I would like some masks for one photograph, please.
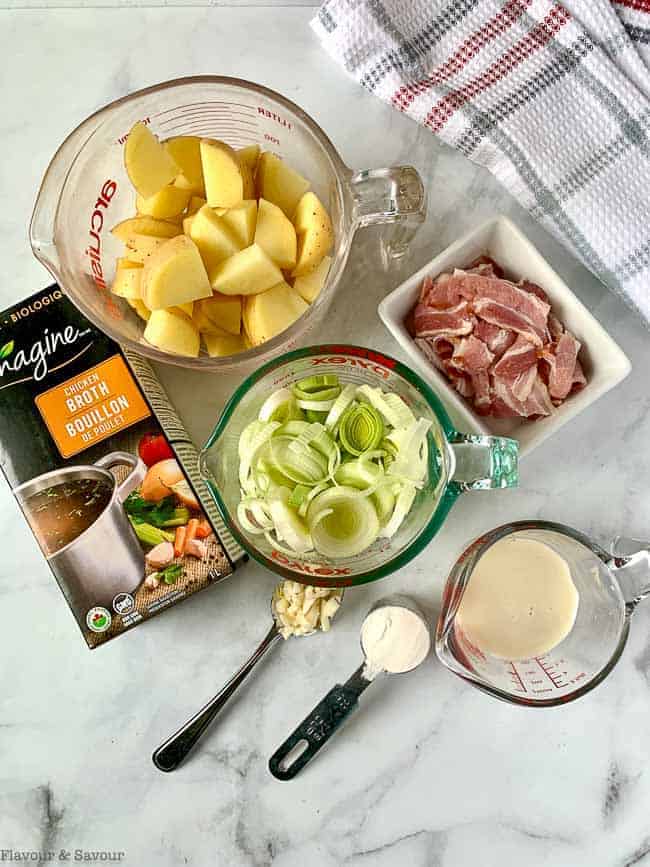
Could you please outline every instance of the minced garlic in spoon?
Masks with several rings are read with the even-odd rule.
[[[332,620],[340,606],[343,593],[342,588],[329,588],[306,585],[290,580],[285,580],[276,586],[272,600],[272,611],[279,631],[283,638],[308,635],[320,630],[324,632],[328,631]]]

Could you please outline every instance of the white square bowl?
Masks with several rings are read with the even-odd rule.
[[[528,240],[507,217],[500,216],[485,223],[453,243],[386,297],[380,304],[378,310],[380,318],[411,359],[413,366],[438,394],[463,432],[511,436],[519,441],[520,456],[528,454],[575,416],[624,379],[631,370],[630,361],[621,349]],[[499,419],[478,415],[469,402],[459,395],[446,378],[421,353],[405,326],[404,320],[417,301],[421,284],[427,275],[433,278],[444,272],[468,267],[482,254],[490,257],[503,268],[507,277],[515,281],[525,278],[539,285],[546,291],[555,314],[582,344],[580,356],[588,382],[582,390],[572,395],[548,417],[534,421],[523,419]]]

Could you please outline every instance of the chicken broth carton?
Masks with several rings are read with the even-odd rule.
[[[147,361],[122,349],[94,326],[67,299],[55,284],[0,314],[0,466],[90,648],[94,648],[175,603],[231,574],[243,553],[222,522],[198,473],[196,450]]]

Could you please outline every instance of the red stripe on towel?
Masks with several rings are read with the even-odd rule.
[[[506,31],[526,10],[531,4],[533,0],[508,0],[501,11],[466,39],[453,55],[435,69],[429,76],[399,88],[392,98],[393,105],[401,111],[406,111],[416,97],[460,72],[476,55],[483,47]]]
[[[493,86],[508,75],[512,70],[549,43],[561,28],[571,20],[571,15],[562,5],[555,5],[544,20],[531,29],[526,35],[482,74],[466,85],[446,95],[430,110],[424,123],[435,133],[439,132],[447,123],[454,113],[479,94]]]
[[[619,5],[638,11],[650,13],[650,0],[614,0],[615,5]]]

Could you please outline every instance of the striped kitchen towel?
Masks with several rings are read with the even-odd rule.
[[[474,161],[488,168],[544,226],[569,247],[605,284],[618,293],[650,324],[650,0],[565,0],[561,3],[550,0],[325,0],[312,25],[328,52],[364,87],[426,127]]]

